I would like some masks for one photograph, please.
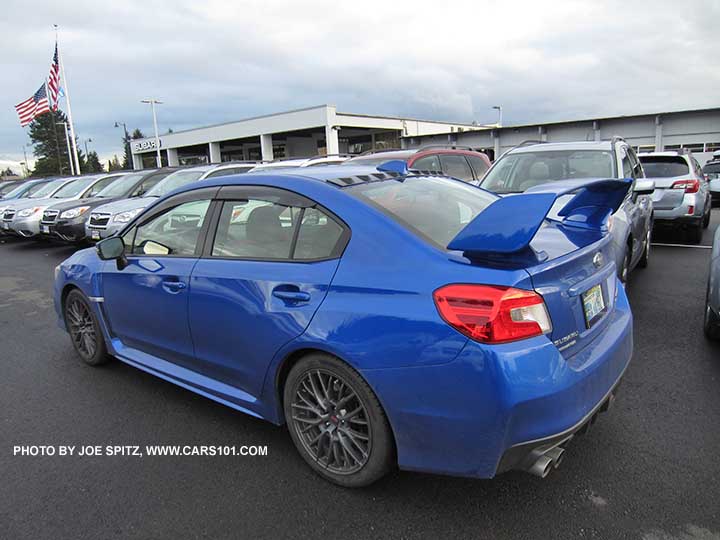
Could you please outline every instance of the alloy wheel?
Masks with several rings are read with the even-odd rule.
[[[303,447],[319,465],[333,473],[344,475],[350,475],[360,470],[368,461],[372,448],[372,434],[369,416],[365,405],[351,385],[336,374],[320,369],[315,369],[305,373],[298,381],[291,406],[293,427]]]
[[[87,305],[78,299],[73,298],[69,303],[66,309],[66,319],[68,326],[68,330],[78,353],[86,360],[91,358],[95,355],[98,345],[94,321]]]

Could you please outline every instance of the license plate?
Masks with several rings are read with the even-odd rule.
[[[48,235],[50,231],[49,226],[43,225],[41,225],[41,232],[44,233],[48,233]]]
[[[91,239],[94,240],[98,240],[100,239],[100,235],[99,231],[94,230],[92,231],[91,232]]]
[[[605,302],[603,297],[601,285],[599,284],[594,286],[582,294],[583,305],[587,328],[590,328],[602,315],[605,310]]]

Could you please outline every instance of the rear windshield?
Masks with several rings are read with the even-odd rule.
[[[706,174],[716,174],[720,173],[720,162],[717,162],[713,163],[708,163],[704,166],[703,171]]]
[[[688,164],[683,157],[677,156],[645,156],[640,158],[646,177],[650,177],[659,178],[680,176],[689,174],[689,168]]]
[[[521,193],[533,187],[556,181],[568,179],[595,178],[611,178],[615,176],[613,169],[613,160],[611,152],[598,150],[564,150],[556,151],[521,152],[509,154],[499,159],[495,165],[486,175],[481,183],[481,187],[495,193]]]
[[[356,157],[342,162],[343,165],[372,166],[381,164],[393,160],[406,160],[416,153],[416,150],[405,152],[390,152],[374,154],[366,156]]]
[[[346,188],[350,193],[377,208],[416,234],[433,244],[444,249],[451,240],[473,219],[498,198],[495,195],[469,185],[450,179],[426,177],[411,177],[403,181],[389,180],[358,185]]]

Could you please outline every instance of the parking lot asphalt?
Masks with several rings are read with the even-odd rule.
[[[0,538],[192,538],[276,538],[293,537],[338,538],[644,538],[652,540],[720,538],[720,345],[706,342],[701,331],[709,249],[654,246],[649,267],[632,274],[628,289],[635,318],[635,353],[614,408],[594,425],[590,433],[571,442],[563,465],[544,479],[513,472],[486,481],[397,472],[365,490],[348,490],[330,485],[312,473],[295,450],[285,429],[251,418],[119,362],[100,368],[88,368],[77,359],[67,335],[57,328],[51,295],[53,267],[73,252],[73,248],[9,240],[0,244]],[[267,445],[266,457],[37,457],[12,455],[14,445]],[[714,229],[720,224],[720,210],[716,209],[702,243],[709,246]],[[680,235],[656,235],[656,243],[683,243]]]

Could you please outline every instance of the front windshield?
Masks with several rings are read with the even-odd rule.
[[[29,198],[38,199],[49,197],[53,192],[62,186],[66,183],[66,179],[59,179],[50,182],[46,184],[40,189],[33,193]]]
[[[144,173],[132,174],[124,176],[113,182],[97,194],[96,197],[101,198],[112,198],[121,197],[129,193],[132,188],[144,177]]]
[[[189,170],[187,171],[181,171],[173,173],[160,182],[145,194],[144,197],[161,197],[173,190],[199,179],[206,171],[204,170]]]
[[[533,187],[559,180],[590,178],[614,178],[612,153],[608,151],[592,150],[563,150],[556,151],[518,152],[501,157],[487,174],[481,183],[481,187],[495,193],[521,193]]]
[[[409,177],[403,181],[390,180],[360,184],[347,188],[348,192],[374,206],[416,234],[443,249],[465,227],[479,214],[498,198],[495,195],[472,186],[450,179],[431,177]]]
[[[5,198],[12,198],[16,197],[33,189],[35,186],[34,184],[28,187],[26,184],[20,184],[13,189],[5,195]],[[40,187],[43,185],[41,184],[38,186]]]
[[[51,196],[53,198],[71,198],[77,196],[96,181],[96,177],[91,177],[93,178],[80,179],[73,181],[64,186]]]
[[[5,196],[18,187],[18,183],[16,182],[8,182],[7,184],[1,185],[0,183],[0,196]]]

